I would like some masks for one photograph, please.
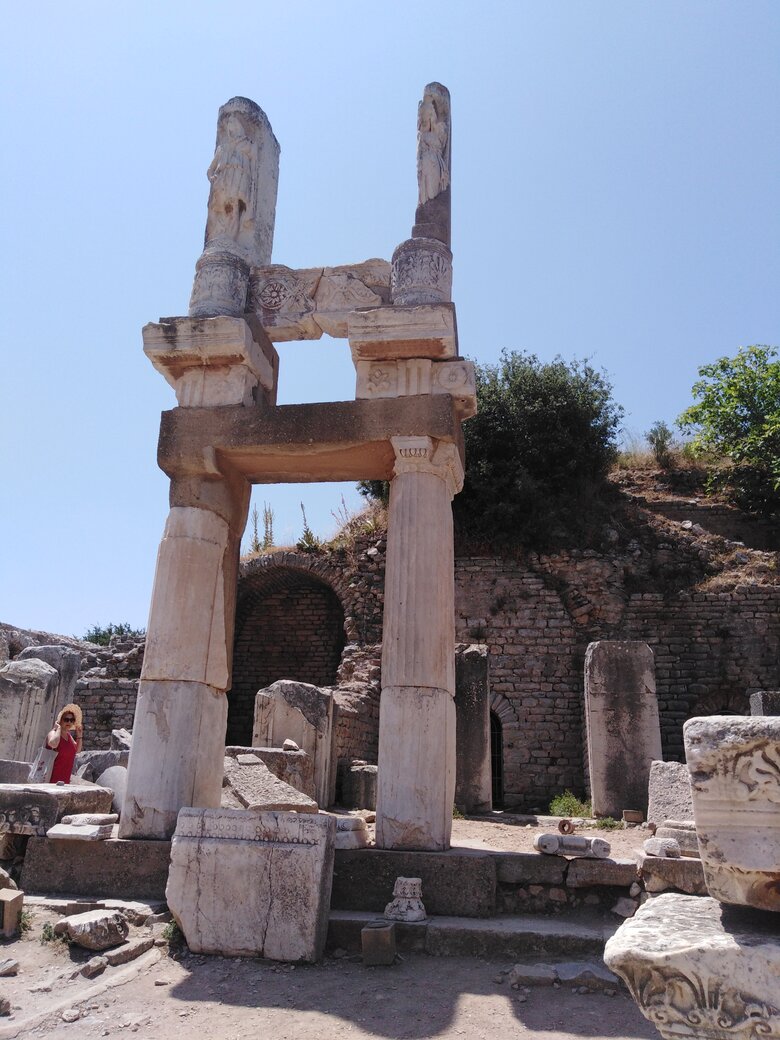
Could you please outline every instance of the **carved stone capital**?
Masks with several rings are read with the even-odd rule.
[[[410,473],[428,473],[436,476],[445,481],[452,497],[461,490],[463,483],[463,465],[456,444],[449,442],[437,441],[432,438],[423,436],[391,437],[396,460],[394,468],[394,476]]]

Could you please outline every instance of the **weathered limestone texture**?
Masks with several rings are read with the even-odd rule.
[[[225,776],[224,781],[225,789],[235,796],[241,806],[250,809],[315,813],[319,810],[317,802],[275,776],[258,756],[252,755],[242,755],[235,758],[225,756],[224,763]]]
[[[16,657],[16,661],[35,659],[43,661],[55,669],[59,673],[58,689],[55,696],[55,714],[65,705],[75,700],[75,690],[81,667],[81,655],[75,650],[63,645],[40,645],[31,647],[25,647]]]
[[[456,320],[454,305],[449,302],[426,305],[393,306],[351,312],[348,321],[348,335],[352,357],[356,365],[360,360],[427,359],[439,361],[458,358],[458,344]]]
[[[775,716],[780,715],[780,690],[765,690],[758,691],[750,695],[750,713],[754,716]]]
[[[489,811],[492,807],[489,703],[490,699],[487,646],[476,645],[458,646],[455,660],[456,682],[455,700],[456,714],[456,781],[455,804],[461,812],[476,813]]]
[[[562,856],[605,859],[610,856],[611,848],[609,843],[603,839],[597,838],[590,838],[574,835],[568,835],[548,833],[539,835],[534,839],[534,849],[545,854]]]
[[[392,437],[396,460],[390,491],[380,714],[376,842],[379,847],[441,850],[449,848],[455,783],[455,721],[453,536],[451,498],[462,486],[462,464],[456,445],[436,442],[429,437]]]
[[[278,779],[313,799],[315,795],[314,773],[312,759],[303,750],[286,751],[281,748],[263,748],[236,746],[226,746],[225,757],[234,758],[248,754],[259,758]]]
[[[699,847],[694,820],[676,820],[670,819],[657,829],[655,837],[662,840],[672,840],[676,842],[683,856],[699,857]]]
[[[358,360],[355,365],[357,374],[356,398],[376,399],[446,393],[453,397],[460,417],[463,421],[476,413],[476,378],[473,362],[462,359],[436,362],[425,357],[402,360]]]
[[[228,810],[200,810],[182,809],[172,844],[170,873],[166,893],[167,902],[192,951],[232,956],[259,956],[282,961],[316,961],[321,957],[325,942],[333,867],[335,819],[327,814],[320,815]]]
[[[395,882],[393,890],[393,900],[385,906],[384,915],[386,919],[408,922],[413,922],[425,920],[427,916],[422,900],[422,882],[420,878],[408,877],[398,877]]]
[[[636,850],[638,872],[648,893],[656,894],[670,889],[694,895],[708,895],[701,861],[691,857],[681,857],[671,858],[658,855],[650,855],[647,851]]]
[[[692,782],[694,814],[700,854],[710,895],[724,903],[741,904],[765,910],[780,911],[778,876],[780,869],[780,717],[749,717],[711,716],[691,719],[683,726],[686,754]]]
[[[653,653],[647,644],[636,641],[600,641],[589,644],[585,659],[585,711],[592,806],[595,815],[619,818],[625,808],[647,811],[648,785],[651,762],[662,757],[658,705],[655,688]]]
[[[59,687],[59,673],[50,665],[39,659],[9,661],[0,668],[0,757],[5,759],[32,762],[54,721]]]
[[[249,99],[236,96],[219,109],[215,154],[207,173],[211,186],[209,198],[204,250],[196,266],[196,275],[190,303],[190,317],[203,317],[223,314],[241,317],[246,307],[250,268],[270,263],[274,231],[279,159],[279,147],[267,118],[260,108]]]
[[[292,739],[313,761],[316,800],[324,809],[333,803],[335,796],[336,768],[334,710],[333,693],[310,684],[282,679],[256,694],[252,743],[259,747],[281,747],[285,739]]]
[[[335,849],[351,850],[368,847],[369,842],[369,834],[366,821],[360,817],[342,816],[336,816],[336,826]]]
[[[33,836],[42,836],[65,816],[76,813],[105,813],[111,810],[112,793],[109,789],[93,786],[42,784],[2,784],[0,788],[0,834],[5,833]]]
[[[125,942],[128,932],[128,923],[118,910],[98,909],[60,919],[53,928],[56,935],[66,935],[73,942],[90,950],[103,950]]]
[[[662,894],[648,901],[607,941],[603,959],[609,968],[623,978],[639,1008],[665,1040],[755,1040],[759,1037],[780,1038],[780,941],[773,920],[745,909],[725,908],[713,899],[690,895]]]
[[[226,691],[229,687],[239,546],[248,510],[249,488],[244,482],[215,479],[172,488],[172,501],[203,501],[212,508],[173,504],[158,555],[143,666],[128,767],[127,787],[121,815],[120,837],[168,838],[175,828],[178,811],[183,806],[219,807],[221,799],[227,708]]]
[[[378,767],[363,761],[353,761],[344,773],[342,799],[342,804],[347,808],[359,808],[372,810],[376,808],[378,771]]]
[[[0,891],[0,933],[5,937],[12,937],[19,929],[23,907],[24,897],[23,891],[6,888]]]
[[[688,820],[693,818],[693,806],[689,772],[686,763],[654,761],[651,763],[648,787],[648,802],[647,819],[661,826],[668,820]]]

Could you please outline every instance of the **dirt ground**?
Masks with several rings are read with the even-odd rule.
[[[540,822],[536,824],[528,823],[529,817],[517,816],[499,812],[486,816],[453,820],[452,843],[453,847],[465,847],[498,851],[534,852],[533,843],[535,836],[544,833],[557,833],[557,817],[536,817]],[[577,825],[573,834],[586,837],[598,837],[607,841],[611,847],[611,858],[632,858],[634,850],[641,849],[644,841],[649,837],[651,832],[641,825],[611,830],[602,829],[591,826]]]
[[[60,943],[40,943],[42,921],[55,919],[45,911],[36,910],[32,928],[23,938],[1,946],[0,957],[14,956],[22,965],[18,977],[0,979],[0,992],[13,1000],[13,1018],[0,1018],[0,1039],[46,1037],[55,1040],[87,1040],[133,1033],[141,1040],[171,1040],[184,1034],[203,1040],[242,1040],[254,1036],[270,1036],[277,1040],[363,1040],[371,1037],[417,1040],[430,1037],[475,1040],[609,1038],[650,1038],[656,1035],[626,994],[574,993],[568,987],[513,990],[499,973],[511,965],[466,958],[436,958],[410,954],[391,968],[364,968],[357,958],[327,959],[318,966],[277,965],[266,961],[189,955],[174,959],[166,946],[155,947],[132,964],[108,969],[96,979],[69,978],[91,954]]]

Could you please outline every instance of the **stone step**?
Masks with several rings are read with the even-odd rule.
[[[575,959],[584,956],[601,958],[606,942],[619,927],[621,921],[607,922],[583,916],[555,916],[519,915],[496,917],[488,920],[460,917],[437,916],[418,923],[396,923],[396,944],[401,952],[422,952],[436,956],[469,956],[492,960],[516,961],[556,958]],[[369,912],[332,910],[330,914],[326,949],[331,952],[340,948],[354,954],[361,951],[361,929],[380,916]]]

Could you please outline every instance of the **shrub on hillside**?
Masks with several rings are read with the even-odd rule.
[[[112,636],[132,638],[141,637],[145,635],[145,629],[134,629],[128,622],[118,624],[110,623],[106,626],[94,625],[88,629],[86,633],[81,638],[86,641],[100,645],[108,645]]]

